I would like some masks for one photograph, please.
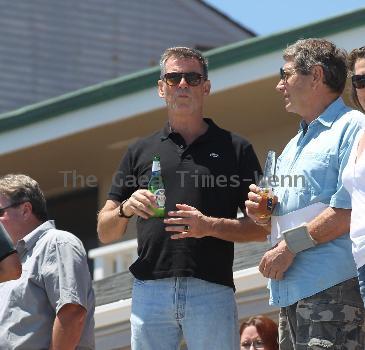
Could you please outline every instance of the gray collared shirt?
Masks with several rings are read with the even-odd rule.
[[[23,272],[20,279],[0,284],[0,350],[35,350],[48,349],[50,344],[54,320],[57,313],[66,303],[79,304],[87,310],[87,316],[83,332],[78,349],[94,349],[94,318],[95,300],[85,251],[80,240],[70,233],[55,229],[53,221],[47,221],[31,232],[18,242],[17,249],[21,259]]]

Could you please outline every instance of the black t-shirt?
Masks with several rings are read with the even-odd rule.
[[[249,191],[248,186],[255,181],[261,170],[257,157],[251,145],[244,139],[215,125],[211,119],[205,119],[209,126],[207,131],[187,147],[180,134],[170,131],[168,124],[160,131],[137,142],[129,148],[120,165],[118,172],[115,174],[108,198],[120,202],[130,197],[133,192],[140,188],[147,188],[153,157],[159,154],[161,161],[161,172],[165,187],[166,201],[166,213],[171,210],[176,210],[176,203],[192,205],[206,215],[214,217],[236,218],[238,207],[244,208],[244,202]],[[234,254],[233,243],[212,237],[205,237],[200,239],[192,238],[177,240],[170,239],[171,234],[165,231],[162,218],[151,218],[146,220],[138,216],[137,224],[138,258],[129,269],[136,278],[143,280],[190,276],[234,288],[232,268]]]

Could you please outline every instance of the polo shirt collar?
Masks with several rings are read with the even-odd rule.
[[[162,130],[161,142],[162,141],[164,141],[170,137],[170,135],[174,133],[170,125],[169,121],[167,121]]]
[[[200,136],[203,137],[213,136],[215,135],[215,131],[219,129],[218,127],[211,118],[203,118],[206,123],[208,124],[208,128],[206,132],[202,135]],[[175,134],[179,134],[175,132],[172,129],[169,122],[167,122],[162,130],[161,142],[162,141],[164,141],[171,137],[171,135]]]
[[[54,220],[50,220],[43,223],[39,226],[29,233],[22,239],[17,243],[17,249],[29,251],[36,243],[43,234],[49,230],[55,228]]]

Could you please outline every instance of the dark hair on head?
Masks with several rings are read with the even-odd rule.
[[[356,63],[358,59],[365,59],[365,46],[362,47],[354,49],[350,52],[348,62],[349,66],[349,70],[350,76],[354,75],[355,73],[354,68]],[[361,105],[359,101],[356,88],[351,84],[351,97],[353,102],[360,111],[365,112],[365,110]]]
[[[313,38],[302,39],[289,46],[284,50],[283,57],[286,61],[292,60],[294,63],[294,69],[304,75],[309,75],[313,67],[317,65],[322,67],[324,74],[324,83],[334,92],[341,94],[345,88],[347,76],[347,56],[346,51],[338,48],[331,42],[325,39]]]
[[[38,182],[26,175],[22,174],[8,174],[0,177],[0,194],[7,198],[11,201],[11,204],[15,203],[19,203],[30,202],[32,206],[32,213],[42,222],[48,221],[48,217],[46,205],[46,201],[44,195],[39,186]]]
[[[191,48],[185,47],[172,47],[165,50],[161,57],[160,62],[161,80],[165,73],[165,65],[167,60],[172,57],[176,58],[187,59],[195,59],[201,64],[203,78],[206,80],[208,77],[208,60],[199,50]]]
[[[279,350],[278,339],[278,327],[276,323],[268,317],[262,315],[258,315],[250,318],[245,322],[242,323],[240,329],[240,337],[246,327],[251,326],[255,326],[258,333],[263,341],[265,345],[265,349],[272,350]]]

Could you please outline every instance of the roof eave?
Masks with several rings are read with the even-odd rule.
[[[147,69],[73,92],[10,112],[0,115],[0,132],[5,132],[48,119],[53,118],[66,113],[140,91],[155,86],[159,76],[159,66]],[[208,51],[206,54],[209,60],[210,69],[213,70],[262,55],[268,54],[281,49],[300,38],[321,37],[356,28],[365,24],[365,8],[355,11],[287,31],[276,33],[268,36],[256,37]]]

